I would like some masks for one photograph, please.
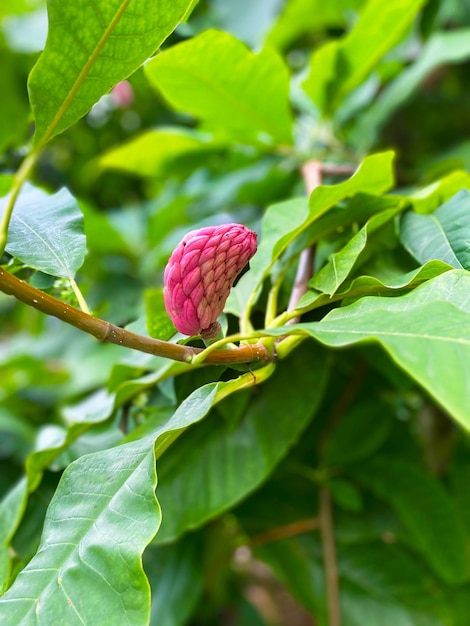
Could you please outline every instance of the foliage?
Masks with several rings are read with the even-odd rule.
[[[0,623],[9,626],[40,624],[116,624],[180,626],[201,624],[370,626],[466,626],[470,609],[470,447],[467,434],[470,429],[470,253],[470,144],[468,138],[469,3],[432,0],[279,1],[199,0],[84,0],[74,3],[17,0],[0,9],[0,219]],[[176,333],[163,306],[163,269],[174,247],[191,229],[234,221],[258,232],[258,251],[230,294],[221,321],[224,337],[210,346]]]

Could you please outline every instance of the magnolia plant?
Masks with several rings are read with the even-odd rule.
[[[358,626],[467,625],[470,613],[469,520],[470,338],[470,182],[466,127],[470,53],[467,16],[460,3],[407,0],[289,1],[85,0],[78,2],[17,0],[0,7],[0,297],[0,625],[198,625],[202,624]]]

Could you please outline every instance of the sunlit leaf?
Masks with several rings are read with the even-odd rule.
[[[45,49],[30,76],[29,90],[36,123],[35,141],[42,144],[71,125],[88,112],[95,103],[115,85],[135,71],[162,43],[174,29],[192,3],[187,0],[82,0],[79,6],[57,0],[48,0],[49,31]]]
[[[188,41],[179,44],[163,52],[145,66],[145,71],[152,85],[158,89],[175,109],[190,113],[219,135],[238,142],[258,143],[266,142],[291,143],[291,121],[288,102],[288,74],[283,62],[274,51],[267,49],[255,54],[234,37],[226,33],[209,30]]]

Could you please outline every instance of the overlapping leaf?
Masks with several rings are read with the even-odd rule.
[[[30,96],[36,122],[35,140],[42,143],[61,132],[87,113],[94,104],[115,85],[136,70],[162,43],[174,29],[193,3],[189,0],[82,0],[79,6],[58,0],[48,0],[49,31],[45,49],[30,76],[29,85]]]
[[[340,105],[344,96],[363,81],[387,51],[391,49],[401,38],[423,4],[423,0],[396,0],[385,4],[380,0],[369,0],[360,15],[359,19],[353,29],[342,40],[330,42],[312,54],[309,75],[304,83],[304,89],[323,113],[331,113]]]
[[[334,310],[319,322],[300,324],[269,331],[270,334],[283,335],[287,333],[297,333],[309,335],[329,346],[343,347],[365,341],[375,341],[384,347],[396,363],[415,380],[463,426],[470,430],[470,389],[466,364],[470,358],[470,303],[468,296],[470,289],[470,274],[460,270],[451,270],[429,281],[408,294],[397,298],[375,297],[363,298],[349,306]]]
[[[86,241],[83,229],[83,216],[74,197],[64,188],[52,196],[31,185],[25,185],[19,196],[11,219],[6,250],[29,266],[48,274],[59,277],[72,278],[83,263],[86,249]],[[3,212],[7,199],[7,197],[0,200],[0,214]]]
[[[292,123],[288,104],[289,82],[287,70],[282,60],[274,51],[267,49],[255,54],[248,50],[245,45],[232,36],[225,33],[209,30],[160,54],[145,66],[145,71],[152,85],[160,91],[174,108],[191,114],[220,136],[239,142],[260,144],[264,142],[291,143]]]
[[[409,251],[421,264],[435,259],[440,260],[458,269],[470,269],[470,251],[469,247],[470,235],[470,191],[464,189],[457,194],[433,213],[423,215],[410,211],[403,216],[400,227],[400,237],[402,242]]]

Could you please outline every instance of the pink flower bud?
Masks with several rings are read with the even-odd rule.
[[[164,296],[165,306],[169,316],[177,329],[183,334],[192,335],[203,333],[216,323],[217,318],[223,310],[225,303],[235,279],[256,251],[256,233],[239,224],[231,223],[218,226],[212,226],[189,232],[175,249],[169,260],[164,273]]]

